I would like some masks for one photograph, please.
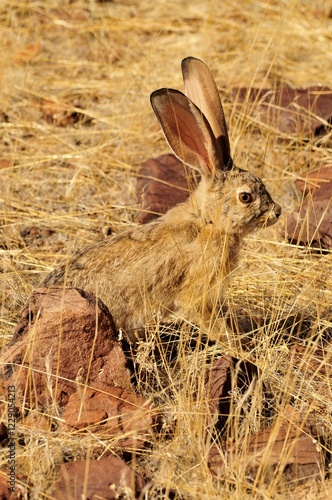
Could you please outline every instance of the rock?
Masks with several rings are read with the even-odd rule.
[[[247,88],[232,88],[231,96],[236,106],[241,107],[242,111],[249,115],[254,115],[256,122],[258,118],[263,123],[278,130],[282,133],[282,137],[286,140],[290,136],[294,139],[306,139],[313,135],[320,135],[329,129],[324,124],[332,119],[332,89],[326,88],[318,85],[302,89],[295,89],[285,86],[273,90],[269,89]],[[246,104],[247,110],[242,109]]]
[[[295,209],[292,214],[288,215],[286,221],[286,229],[284,234],[292,244],[309,245],[314,248],[327,249],[332,249],[332,207],[331,203],[332,193],[332,165],[322,165],[314,170],[303,174],[295,182],[296,186],[303,192],[305,196],[300,206]]]
[[[3,476],[0,472],[0,500],[9,500],[13,494],[9,490],[8,480],[7,478],[7,474],[6,472]],[[17,496],[14,497],[13,495],[13,498],[21,498]]]
[[[165,213],[174,206],[185,201],[188,197],[199,177],[197,175],[195,180],[195,174],[192,169],[188,168],[177,158],[172,154],[165,154],[155,158],[150,158],[143,164],[138,173],[136,191],[137,199],[141,206],[141,211],[138,216],[138,222],[142,223],[146,223]]]
[[[5,388],[13,384],[16,389],[16,406],[24,400],[25,407],[34,407],[40,405],[48,405],[55,402],[60,405],[64,405],[68,402],[69,396],[82,386],[89,385],[104,390],[114,386],[130,388],[130,375],[121,345],[115,335],[113,320],[106,306],[92,295],[77,289],[41,288],[34,292],[23,310],[22,316],[12,340],[0,355],[0,381]]]
[[[145,441],[151,434],[151,428],[156,424],[157,418],[157,414],[152,408],[150,402],[141,396],[122,389],[113,387],[109,389],[107,394],[90,389],[82,390],[71,395],[62,417],[65,423],[65,427],[96,432],[107,433],[108,438],[114,438],[117,440],[114,446],[124,446],[128,448],[136,449],[143,446]]]
[[[296,245],[309,246],[316,249],[328,250],[332,249],[332,206],[325,200],[314,200],[307,198],[293,213],[287,216],[286,227],[286,234],[288,241]]]
[[[38,429],[38,431],[45,434],[50,432],[52,429],[52,420],[51,416],[48,416],[38,412],[34,413],[35,412],[29,412],[22,417],[21,423],[24,430],[31,430]]]
[[[25,493],[27,484],[27,478],[21,474],[17,474],[16,477],[15,486],[11,486],[8,480],[8,469],[0,470],[0,500],[22,500],[27,498]],[[14,488],[14,490],[10,490],[10,488]]]
[[[294,414],[289,416],[286,415],[271,427],[245,437],[233,443],[225,443],[222,454],[217,444],[211,447],[209,455],[209,466],[213,475],[223,477],[226,470],[226,464],[239,464],[246,469],[246,474],[253,478],[258,474],[266,474],[267,479],[271,471],[278,469],[278,474],[282,471],[289,481],[298,481],[321,476],[324,466],[324,457],[315,438],[310,435],[310,430],[307,425],[301,425],[300,415]]]
[[[98,460],[80,461],[65,464],[61,466],[52,495],[52,498],[59,500],[80,500],[83,498],[92,500],[99,498],[106,500],[122,498],[137,498],[144,486],[144,481],[142,476],[136,473],[121,459],[114,457],[110,457]]]
[[[13,165],[13,161],[6,158],[0,158],[0,169],[2,169],[11,168]],[[1,122],[1,118],[0,120]]]
[[[307,196],[310,192],[313,198],[324,199],[329,199],[332,195],[332,165],[327,165],[323,164],[308,172],[301,174],[299,178],[295,180],[295,184],[299,190],[305,193]]]
[[[230,377],[232,364],[232,358],[228,355],[218,358],[213,361],[209,370],[207,370],[206,377],[206,382],[205,380],[207,398],[209,406],[209,412],[211,416],[209,420],[211,424],[218,418],[219,414],[221,399],[222,397],[227,395],[229,388],[227,381]]]

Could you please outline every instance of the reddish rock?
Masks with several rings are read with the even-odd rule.
[[[291,243],[303,245],[307,245],[324,249],[332,249],[332,206],[331,202],[332,196],[332,166],[321,166],[314,170],[304,174],[298,179],[295,182],[298,188],[303,192],[305,196],[300,206],[295,209],[292,214],[287,216],[285,234]]]
[[[332,249],[332,205],[325,200],[313,200],[308,198],[291,214],[287,216],[286,227],[286,236],[291,243],[301,245],[322,249]]]
[[[151,427],[154,426],[157,414],[151,407],[151,403],[141,396],[122,389],[113,387],[108,390],[108,393],[102,393],[94,390],[88,389],[72,394],[62,416],[67,428],[73,428],[83,430],[90,430],[93,426],[93,432],[99,432],[107,434],[108,438],[113,437],[117,438],[117,445],[136,448],[142,446],[151,433]]]
[[[212,473],[221,478],[232,463],[246,468],[246,473],[254,478],[258,470],[261,475],[266,472],[268,479],[270,470],[278,468],[279,474],[282,470],[290,481],[303,480],[309,477],[320,477],[324,468],[324,457],[315,438],[311,436],[308,426],[302,426],[300,416],[295,414],[287,418],[287,415],[273,426],[236,441],[235,443],[228,443],[221,447],[212,445],[209,455],[209,466]]]
[[[163,214],[176,205],[185,201],[188,197],[198,179],[193,170],[187,167],[177,158],[172,154],[165,154],[155,158],[150,158],[143,164],[138,173],[136,192],[138,201],[141,206],[141,211],[137,218],[140,223],[146,223]]]
[[[64,464],[61,467],[56,481],[55,488],[52,492],[52,498],[59,500],[80,500],[84,498],[91,500],[101,498],[108,500],[119,498],[137,498],[144,486],[144,482],[143,477],[136,473],[121,459],[114,457],[99,460],[81,461]]]
[[[218,358],[213,361],[211,366],[206,375],[206,392],[208,396],[208,401],[210,413],[212,421],[219,415],[220,398],[224,395],[225,391],[225,386],[228,376],[229,378],[232,362],[231,356],[226,355],[225,356]]]
[[[301,174],[299,178],[295,182],[298,189],[306,194],[310,193],[314,198],[323,199],[329,199],[332,195],[332,164],[330,165],[322,165],[308,172]]]
[[[0,471],[0,500],[22,500],[27,498],[26,493],[25,495],[26,487],[25,489],[27,483],[26,478],[21,474],[16,474],[16,478],[14,491],[9,489],[11,486],[8,481],[8,471],[7,467]]]
[[[319,86],[314,86],[303,89],[295,89],[285,86],[274,90],[269,89],[247,88],[236,88],[232,89],[232,98],[237,106],[241,106],[242,111],[245,104],[248,108],[246,113],[253,115],[262,122],[277,129],[283,134],[285,139],[290,135],[298,139],[305,139],[312,135],[318,135],[324,132],[324,123],[329,122],[332,117],[332,89]]]
[[[7,477],[0,474],[0,500],[5,500],[8,498],[9,500],[9,494]]]
[[[51,432],[52,426],[52,419],[51,417],[38,412],[34,413],[35,412],[30,412],[23,416],[20,422],[22,424],[22,428],[27,429],[37,429],[42,432],[47,433]]]
[[[13,161],[5,158],[0,158],[0,169],[2,169],[9,168],[13,166]]]
[[[114,386],[130,388],[130,375],[126,365],[126,360],[120,343],[116,337],[112,318],[106,306],[92,295],[76,289],[49,288],[36,290],[24,308],[21,319],[12,340],[0,355],[0,382],[5,388],[13,384],[16,389],[17,406],[23,401],[26,407],[50,404],[56,402],[61,405],[65,405],[70,395],[80,387],[87,385],[103,389]]]

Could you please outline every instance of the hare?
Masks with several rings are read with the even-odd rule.
[[[255,230],[274,224],[281,214],[281,207],[273,201],[261,180],[255,175],[233,165],[224,113],[216,85],[209,68],[199,59],[188,57],[181,62],[186,95],[176,90],[164,88],[151,93],[151,104],[170,147],[178,158],[185,164],[201,173],[201,180],[197,188],[184,203],[174,207],[162,217],[145,225],[134,228],[90,246],[72,257],[69,261],[49,274],[43,282],[44,286],[62,285],[76,287],[93,293],[105,303],[113,316],[116,327],[124,331],[129,339],[134,341],[147,324],[155,321],[167,322],[179,318],[197,324],[210,324],[218,315],[230,276],[237,265],[242,238]]]

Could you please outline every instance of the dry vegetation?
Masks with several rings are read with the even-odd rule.
[[[73,251],[133,224],[139,207],[135,198],[135,185],[138,166],[146,159],[164,152],[167,148],[149,104],[149,95],[155,89],[166,86],[182,89],[180,62],[187,54],[199,57],[209,65],[223,94],[234,158],[238,165],[252,170],[263,178],[273,198],[282,205],[284,215],[298,205],[299,197],[293,183],[297,176],[331,157],[331,148],[318,146],[314,138],[307,141],[280,141],[276,130],[255,123],[233,106],[229,97],[232,86],[273,87],[285,83],[299,88],[317,84],[332,85],[330,1],[284,0],[213,1],[119,0],[112,1],[82,0],[2,0],[0,8],[0,170],[0,308],[0,345],[8,341],[19,317],[21,306],[44,275]],[[328,380],[317,381],[305,368],[305,358],[316,345],[322,347],[325,332],[331,328],[332,261],[330,252],[321,255],[286,243],[281,235],[285,215],[277,225],[263,231],[246,243],[240,267],[233,280],[227,299],[231,310],[243,309],[249,316],[252,311],[269,320],[267,327],[258,327],[255,341],[249,352],[233,354],[253,360],[260,371],[260,382],[245,396],[234,393],[232,430],[236,439],[263,428],[279,416],[289,401],[304,415],[316,410],[325,434],[331,436],[332,388]],[[329,478],[321,477],[321,484],[300,485],[290,494],[286,478],[280,475],[271,479],[263,467],[250,479],[241,466],[241,452],[220,481],[213,480],[207,468],[204,413],[187,388],[195,385],[203,361],[197,353],[180,370],[170,391],[155,388],[160,406],[177,425],[171,439],[157,441],[137,461],[137,470],[143,466],[152,471],[157,485],[184,498],[246,498],[328,498]],[[39,486],[34,492],[35,498],[44,498],[56,468],[64,456],[85,457],[95,453],[94,436],[48,435],[35,429],[29,437],[29,445],[21,449],[17,458],[20,470]],[[306,346],[300,367],[294,364],[288,345],[293,336],[303,334],[295,328],[286,335],[281,323],[297,314],[311,320],[310,336],[300,340]],[[263,413],[262,384],[271,392],[270,411]],[[100,455],[111,445],[98,441]],[[326,350],[326,363],[331,363],[331,344]]]

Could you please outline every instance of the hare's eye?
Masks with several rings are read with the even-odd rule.
[[[242,203],[247,204],[251,203],[253,200],[252,194],[251,193],[243,192],[239,194],[239,198]]]

